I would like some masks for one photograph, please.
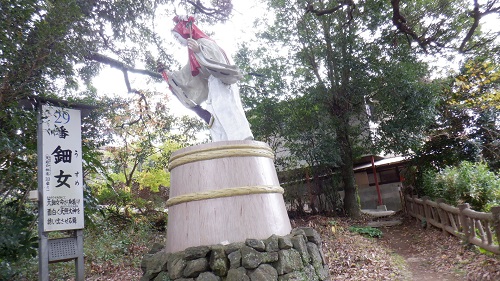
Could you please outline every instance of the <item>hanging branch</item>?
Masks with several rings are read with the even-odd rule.
[[[400,0],[391,0],[392,12],[392,22],[399,32],[405,35],[410,45],[412,41],[415,41],[424,52],[428,52],[428,48],[432,44],[438,47],[445,48],[445,44],[439,41],[442,32],[436,32],[431,36],[425,36],[426,30],[419,34],[409,25],[405,16],[401,13]],[[469,12],[469,16],[473,18],[473,22],[464,38],[462,39],[459,47],[453,47],[461,53],[465,53],[470,51],[479,46],[485,45],[477,43],[472,45],[467,48],[467,44],[471,41],[474,34],[479,26],[480,20],[485,16],[491,14],[500,13],[500,6],[495,6],[498,2],[498,0],[490,0],[484,6],[484,11],[480,12],[480,7],[478,0],[474,0],[474,6],[473,10]],[[310,1],[305,9],[307,13],[314,13],[317,17],[332,14],[346,6],[351,8],[348,10],[349,16],[349,21],[345,25],[350,23],[353,18],[353,12],[355,8],[355,3],[351,0],[346,0],[334,7],[321,10],[314,8],[313,4]],[[444,24],[438,24],[441,26]]]
[[[195,9],[195,13],[199,13],[198,12],[221,21],[227,20],[232,11],[233,6],[230,0],[224,0],[214,1],[214,7],[207,7],[199,0],[194,1],[188,0],[186,2],[193,6]]]
[[[110,66],[118,69],[122,71],[124,77],[124,81],[128,92],[133,93],[139,95],[139,102],[144,101],[146,114],[149,119],[153,119],[152,118],[149,113],[149,105],[147,101],[146,96],[139,90],[133,89],[131,86],[128,75],[129,72],[134,73],[140,74],[147,75],[153,78],[162,78],[161,74],[151,71],[143,69],[136,69],[129,66],[124,63],[101,54],[96,53],[92,53],[86,57],[87,59],[99,62]],[[140,113],[138,119],[123,124],[117,127],[123,128],[127,125],[129,126],[144,120],[143,119],[144,112],[142,107],[140,107]]]
[[[411,41],[408,37],[409,37],[416,41],[423,50],[427,53],[427,46],[432,42],[417,35],[412,28],[407,25],[407,21],[405,17],[401,14],[400,9],[400,0],[391,0],[391,3],[393,11],[392,22],[400,32],[406,35],[410,45]]]
[[[110,58],[104,55],[93,52],[86,56],[86,59],[102,63],[110,66],[117,69],[128,72],[140,74],[149,76],[153,78],[157,78],[161,79],[163,77],[159,73],[151,71],[144,69],[137,69],[130,66],[122,62],[115,59]]]
[[[467,44],[471,39],[474,33],[478,27],[480,21],[484,16],[495,13],[500,13],[500,7],[493,7],[496,1],[490,1],[486,4],[486,8],[484,12],[480,12],[478,0],[474,0],[474,9],[470,12],[470,16],[474,19],[474,21],[467,34],[463,39],[461,44],[459,48],[459,52],[464,53],[473,49],[477,44],[474,45],[468,48],[465,48]]]
[[[354,18],[353,13],[356,8],[356,6],[353,0],[346,0],[342,2],[341,1],[339,5],[332,8],[322,10],[318,10],[314,8],[313,4],[309,2],[306,8],[305,7],[306,12],[304,13],[312,13],[319,17],[322,16],[331,14],[339,10],[344,7],[348,7],[348,12],[347,10],[348,17],[348,21],[342,25],[345,26],[349,25]]]

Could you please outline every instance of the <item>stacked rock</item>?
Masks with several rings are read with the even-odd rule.
[[[328,267],[321,248],[321,237],[313,228],[297,228],[292,230],[291,234],[284,236],[273,235],[264,240],[256,239],[248,239],[244,242],[221,245],[191,247],[177,253],[166,253],[161,245],[154,245],[150,252],[144,256],[141,266],[144,273],[140,281],[245,281],[269,281],[273,280],[284,281],[319,281],[330,280]]]

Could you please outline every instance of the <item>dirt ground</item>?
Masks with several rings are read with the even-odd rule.
[[[380,244],[391,249],[395,253],[404,258],[411,273],[412,280],[431,281],[438,280],[442,281],[463,280],[467,280],[463,273],[460,269],[452,267],[453,262],[443,265],[435,260],[447,259],[450,253],[446,252],[447,248],[446,244],[459,242],[457,241],[446,241],[448,237],[437,237],[436,243],[430,243],[429,239],[422,238],[427,234],[436,235],[433,231],[427,231],[419,227],[415,227],[414,222],[406,220],[403,225],[384,228],[381,229],[385,235],[379,240]],[[443,244],[440,243],[441,240],[445,240]]]
[[[456,237],[447,234],[435,228],[424,228],[414,219],[407,217],[403,219],[403,224],[398,226],[382,228],[384,235],[380,240],[380,244],[391,249],[393,251],[404,258],[412,274],[412,280],[420,280],[424,281],[436,280],[449,281],[454,280],[458,281],[463,280],[500,280],[500,257],[487,252],[482,252],[477,248],[466,244]]]
[[[311,226],[318,230],[323,238],[323,249],[328,260],[332,280],[386,280],[423,281],[500,280],[500,256],[481,252],[475,247],[467,246],[459,239],[453,236],[443,234],[440,230],[433,228],[425,229],[413,219],[400,214],[387,220],[403,220],[401,225],[379,228],[383,233],[382,238],[368,238],[349,231],[349,226],[364,226],[373,219],[366,217],[362,220],[354,221],[344,218],[332,218],[316,216],[291,220],[295,226]]]

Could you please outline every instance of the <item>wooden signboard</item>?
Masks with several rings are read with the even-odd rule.
[[[84,217],[83,192],[82,156],[81,135],[81,115],[80,110],[58,107],[44,104],[40,108],[38,122],[38,177],[39,233],[39,281],[49,281],[49,262],[75,260],[76,280],[84,281],[83,239]],[[54,239],[49,239],[49,232],[58,231],[68,231],[73,229],[73,236]]]

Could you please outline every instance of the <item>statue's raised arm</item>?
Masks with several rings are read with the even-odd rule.
[[[174,20],[175,26],[172,31],[180,43],[188,47],[189,57],[189,63],[179,70],[168,73],[163,72],[171,90],[183,105],[195,111],[209,125],[212,141],[237,140],[252,140],[253,136],[243,110],[236,82],[240,80],[242,76],[238,68],[231,64],[225,52],[210,38],[194,24],[194,17],[187,17],[175,16]],[[203,103],[206,109],[202,108]]]

